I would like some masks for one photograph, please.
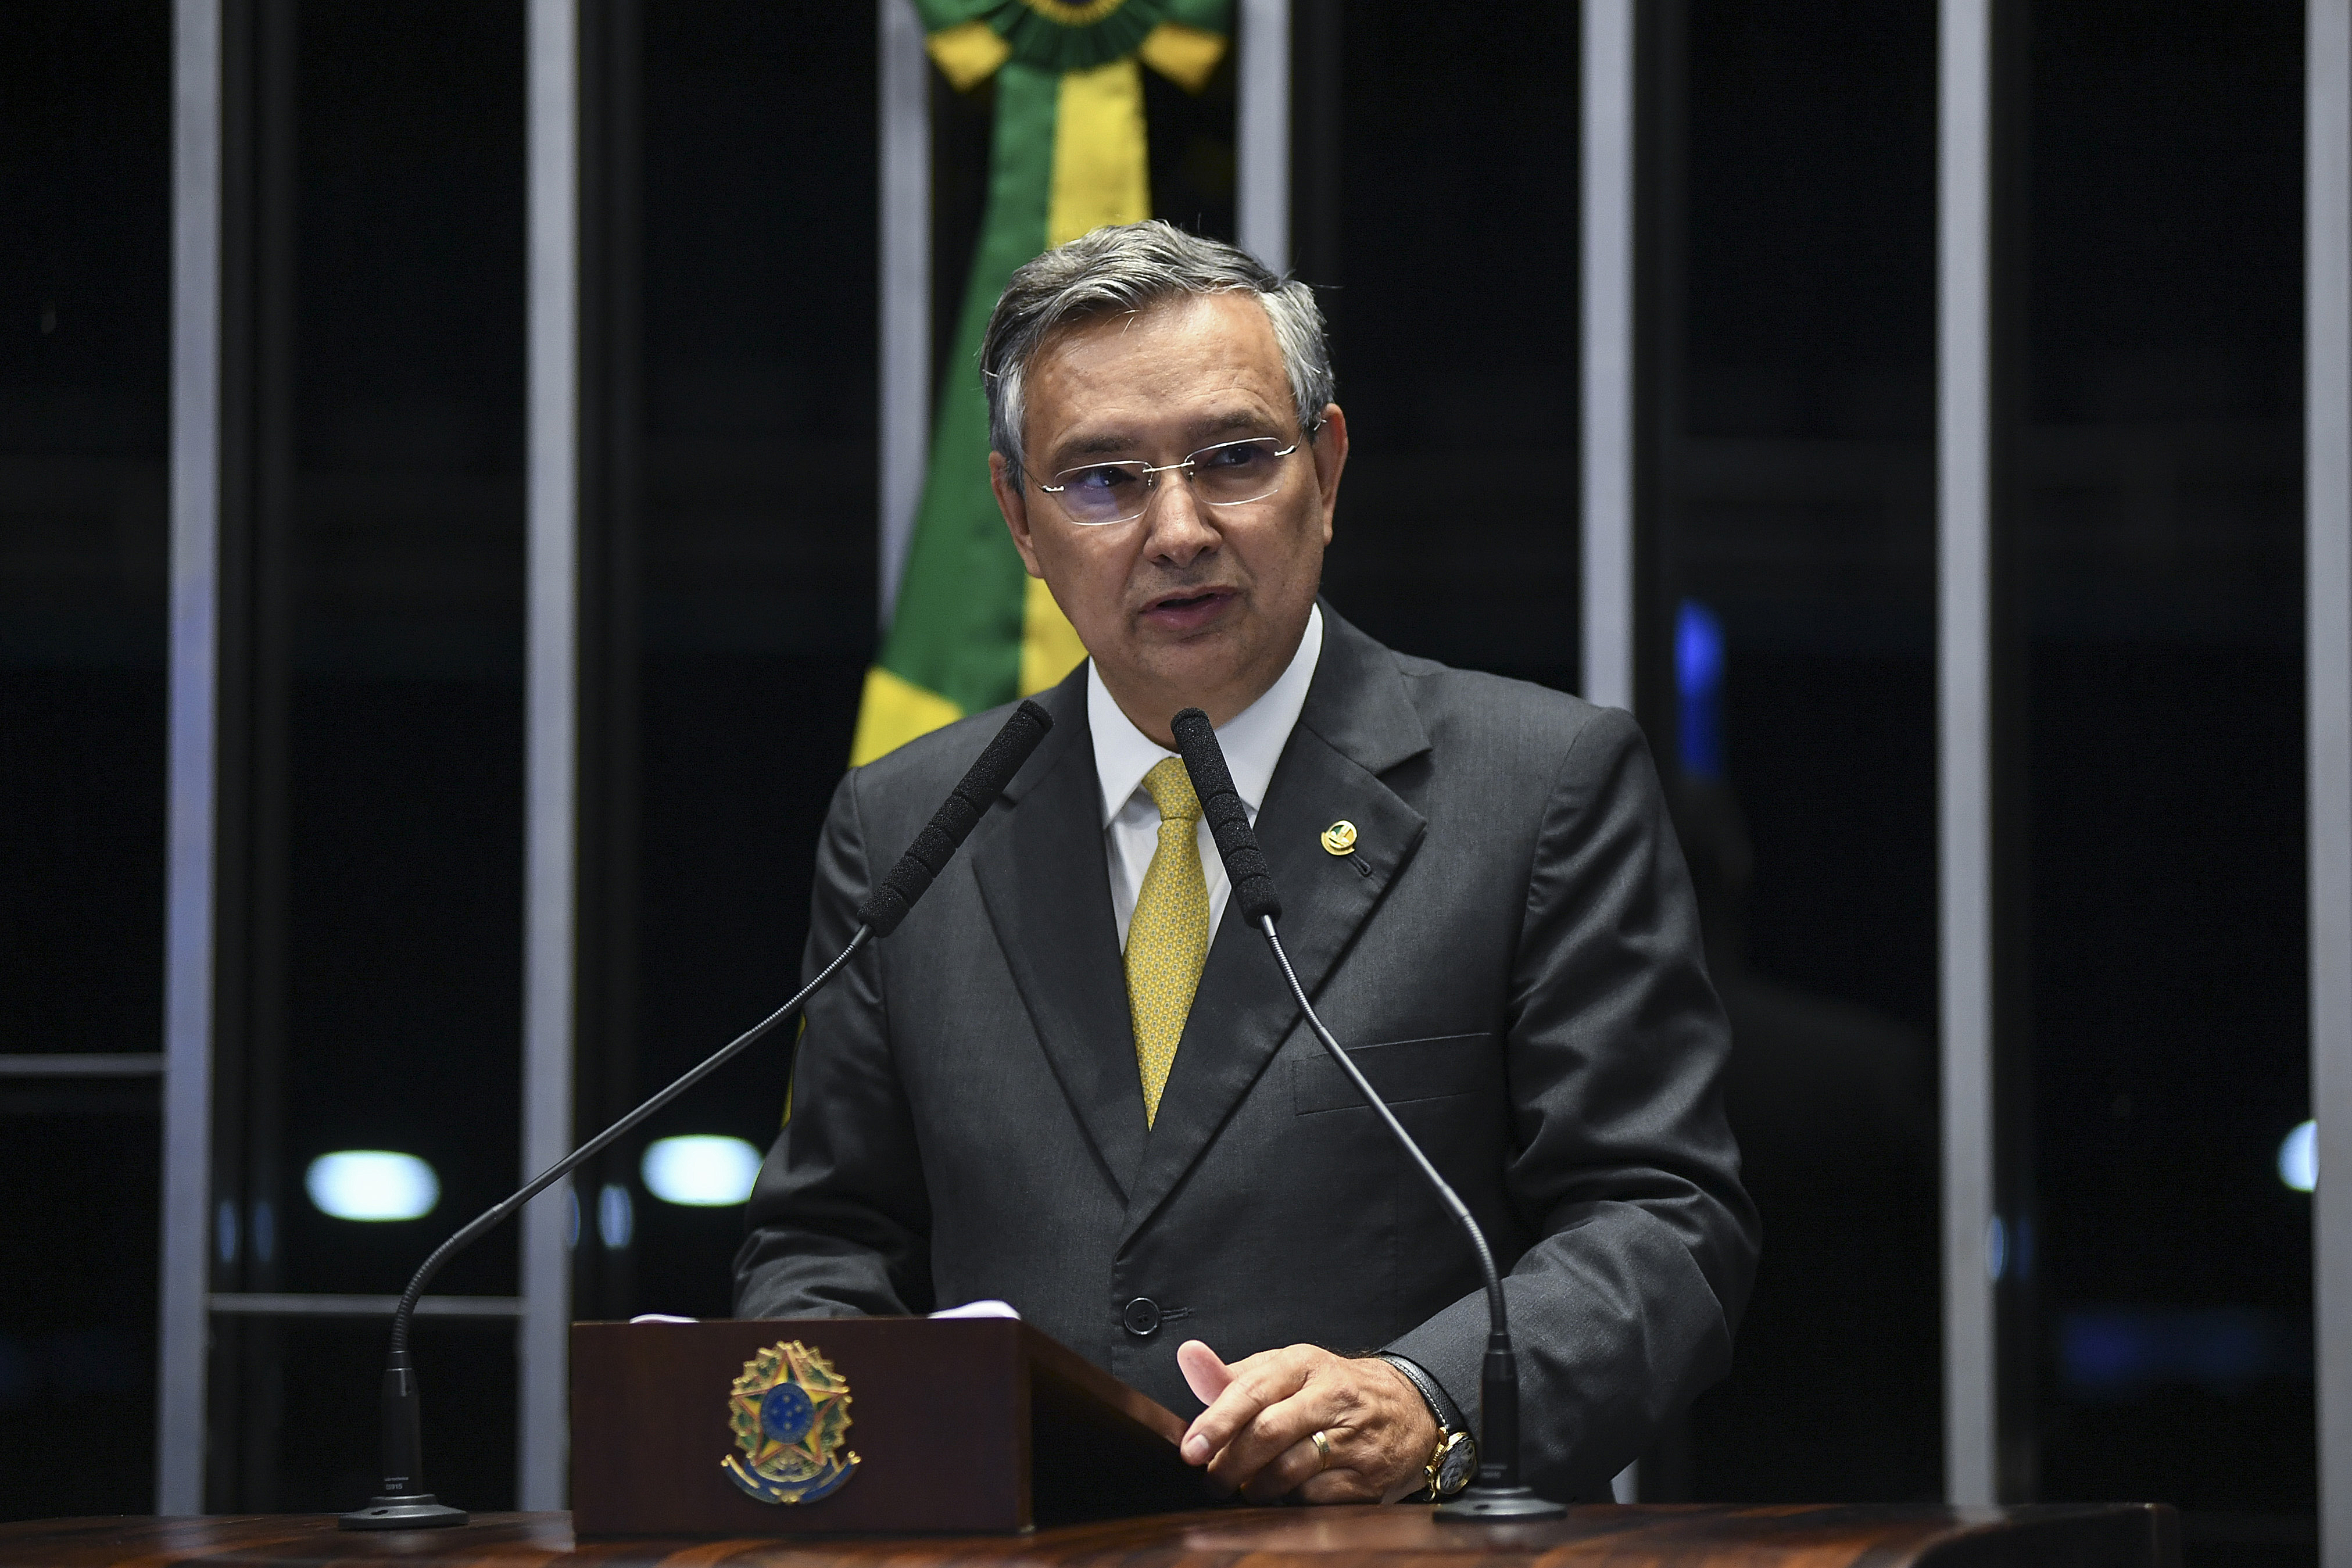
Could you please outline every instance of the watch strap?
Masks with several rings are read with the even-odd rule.
[[[1458,1409],[1433,1378],[1414,1362],[1400,1354],[1383,1352],[1378,1357],[1396,1368],[1420,1393],[1440,1429],[1440,1438],[1466,1429]]]

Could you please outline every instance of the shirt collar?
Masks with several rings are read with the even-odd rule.
[[[1277,763],[1304,705],[1324,640],[1319,605],[1314,606],[1297,651],[1277,680],[1248,708],[1216,731],[1236,791],[1254,816],[1259,809]],[[1145,736],[1117,704],[1089,660],[1087,683],[1088,720],[1101,793],[1102,821],[1107,826],[1132,796],[1151,767],[1174,753]]]

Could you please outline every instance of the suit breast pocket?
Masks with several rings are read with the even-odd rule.
[[[1348,1048],[1348,1057],[1391,1107],[1454,1097],[1500,1093],[1503,1074],[1497,1038],[1491,1031],[1370,1044]],[[1292,1061],[1292,1083],[1296,1112],[1301,1116],[1351,1110],[1368,1110],[1357,1089],[1319,1046]]]

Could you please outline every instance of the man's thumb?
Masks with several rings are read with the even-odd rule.
[[[1186,1342],[1178,1348],[1177,1358],[1179,1366],[1191,1391],[1204,1405],[1213,1404],[1233,1381],[1233,1372],[1204,1342],[1196,1340]]]

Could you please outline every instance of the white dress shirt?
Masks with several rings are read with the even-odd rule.
[[[1158,845],[1160,814],[1141,782],[1160,761],[1177,755],[1144,735],[1118,707],[1090,661],[1087,675],[1088,719],[1100,787],[1110,893],[1122,952],[1137,899]],[[1320,653],[1324,629],[1318,606],[1314,607],[1297,649],[1283,673],[1262,696],[1216,732],[1235,787],[1253,826],[1275,769],[1304,704]],[[1231,887],[1207,824],[1202,820],[1197,830],[1213,935],[1223,915]]]

